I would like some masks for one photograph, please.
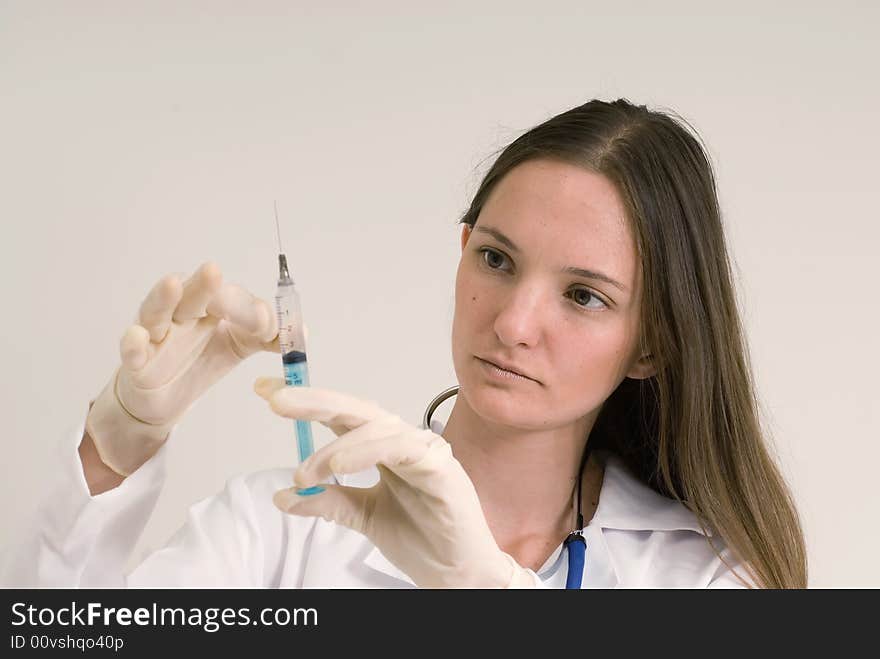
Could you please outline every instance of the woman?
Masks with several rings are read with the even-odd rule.
[[[222,282],[218,268],[209,263],[184,284],[169,276],[154,287],[121,344],[122,366],[92,406],[57,493],[36,519],[34,531],[9,553],[6,581],[50,585],[222,585],[400,587],[676,586],[806,587],[804,542],[794,505],[761,435],[710,164],[694,136],[672,117],[621,101],[593,101],[563,113],[528,131],[504,149],[484,179],[463,219],[452,338],[454,364],[460,388],[448,422],[417,429],[373,403],[322,389],[283,387],[283,380],[260,379],[255,388],[281,416],[322,422],[338,436],[296,470],[294,489],[284,469],[233,479],[223,493],[193,506],[188,522],[169,543],[125,577],[121,567],[159,494],[167,434],[194,399],[242,359],[259,350],[277,350],[276,326],[268,304]],[[585,566],[563,560],[582,539],[586,547]],[[301,497],[296,490],[324,482],[322,494]]]

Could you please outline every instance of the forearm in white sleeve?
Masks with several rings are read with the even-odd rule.
[[[162,447],[154,456],[115,488],[95,496],[91,496],[85,478],[78,450],[84,431],[84,421],[57,444],[56,459],[50,465],[45,496],[17,534],[9,542],[0,559],[0,585],[8,587],[119,587],[125,585],[124,567],[153,510],[165,479],[166,447]]]

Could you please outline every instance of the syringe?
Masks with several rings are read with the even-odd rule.
[[[289,273],[286,256],[282,250],[276,202],[274,206],[279,247],[279,277],[275,296],[279,333],[279,342],[281,350],[285,381],[288,386],[310,386],[300,299]],[[315,452],[311,429],[311,422],[306,420],[295,420],[295,427],[300,464]],[[325,491],[320,485],[296,490],[301,495],[312,495]]]

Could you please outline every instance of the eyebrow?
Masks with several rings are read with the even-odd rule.
[[[608,276],[603,273],[597,271],[570,266],[562,269],[561,272],[571,274],[590,279],[602,281],[610,284],[625,292],[627,289],[619,282]],[[501,232],[491,227],[483,226],[474,226],[475,231],[481,232],[489,234],[512,251],[517,253],[521,251],[517,245]]]

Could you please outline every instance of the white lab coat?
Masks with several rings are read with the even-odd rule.
[[[230,479],[224,490],[191,506],[186,521],[164,547],[152,553],[127,575],[124,567],[159,497],[164,480],[168,444],[117,488],[93,497],[88,492],[77,450],[83,431],[84,421],[60,443],[58,454],[61,463],[54,475],[55,484],[29,522],[0,558],[0,585],[31,587],[266,587],[293,588],[413,588],[411,579],[397,568],[363,535],[321,518],[284,515],[272,503],[273,492],[291,486],[291,469],[266,470]],[[615,455],[597,451],[596,456],[605,462],[605,475],[596,512],[584,531],[587,548],[582,588],[637,587],[742,587],[740,583],[712,551],[693,514],[682,505],[658,494],[637,480]],[[567,574],[567,551],[560,545],[533,577],[538,587],[564,588]],[[343,485],[370,486],[379,478],[375,468],[340,479]],[[441,434],[444,426],[435,419],[431,429]],[[730,562],[719,538],[712,539]]]

